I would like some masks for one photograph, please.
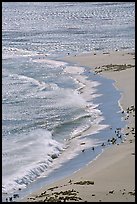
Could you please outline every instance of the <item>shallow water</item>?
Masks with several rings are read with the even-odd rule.
[[[30,190],[33,190],[44,184],[77,170],[97,156],[101,151],[101,143],[111,137],[114,129],[108,131],[109,127],[123,126],[122,116],[117,102],[120,97],[120,93],[115,90],[112,84],[112,80],[106,80],[103,78],[89,73],[89,67],[80,67],[57,60],[69,53],[74,54],[82,52],[91,52],[103,50],[107,51],[117,49],[129,49],[134,50],[134,3],[115,3],[93,2],[95,3],[67,2],[26,2],[10,3],[2,3],[2,60],[2,135],[2,189],[6,196],[18,191],[19,188],[27,188],[23,195],[27,194]],[[81,142],[85,143],[84,147],[87,151],[85,161],[81,153],[82,148]],[[87,154],[94,145],[97,152],[93,155]],[[89,84],[87,90],[88,96],[82,95],[82,89]],[[48,176],[43,180],[38,178]]]

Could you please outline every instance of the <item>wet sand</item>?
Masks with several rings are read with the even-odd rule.
[[[118,90],[122,91],[122,96],[120,100],[120,105],[124,114],[122,119],[127,121],[126,127],[122,130],[126,137],[125,141],[118,145],[116,144],[110,147],[104,149],[104,151],[97,159],[90,163],[88,165],[72,175],[66,178],[47,186],[45,186],[38,191],[28,197],[19,202],[25,201],[30,202],[40,202],[38,201],[51,202],[59,201],[66,202],[80,202],[84,201],[91,202],[135,202],[135,65],[135,59],[134,53],[128,52],[117,52],[105,53],[84,54],[77,56],[69,56],[64,59],[66,61],[72,62],[78,65],[91,67],[91,71],[95,74],[99,74],[112,79],[116,81],[115,85]]]

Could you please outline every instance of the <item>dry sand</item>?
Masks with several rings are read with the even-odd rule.
[[[57,199],[68,202],[81,202],[85,201],[90,202],[135,202],[135,128],[135,69],[134,53],[117,52],[111,52],[113,53],[101,54],[87,54],[78,56],[70,57],[66,57],[65,60],[78,63],[78,65],[85,66],[90,66],[92,71],[96,71],[95,74],[100,74],[109,78],[116,80],[115,86],[122,91],[122,96],[120,102],[121,107],[127,115],[122,118],[127,121],[127,125],[123,130],[126,135],[126,140],[119,145],[114,145],[105,149],[105,151],[95,160],[79,171],[68,177],[48,186],[44,187],[38,191],[30,195],[29,198],[23,199],[23,201],[32,202],[38,201],[53,202],[57,201]],[[105,71],[103,65],[112,65],[108,67],[109,70]],[[121,65],[125,64],[127,65],[115,67],[116,64]],[[101,70],[99,73],[95,70]],[[128,67],[127,64],[133,65]],[[114,71],[114,68],[117,69],[117,71]],[[119,70],[122,68],[124,70]]]

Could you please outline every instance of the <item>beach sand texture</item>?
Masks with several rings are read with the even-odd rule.
[[[66,178],[44,187],[38,191],[30,195],[29,197],[22,200],[20,202],[24,201],[31,202],[57,202],[55,201],[69,202],[135,202],[135,58],[134,53],[130,52],[125,52],[117,51],[117,52],[90,54],[84,54],[77,56],[67,56],[64,60],[75,63],[82,66],[89,66],[95,74],[100,74],[106,77],[106,78],[110,78],[116,81],[115,85],[118,90],[122,91],[122,96],[120,100],[120,105],[125,114],[122,119],[127,121],[127,124],[123,131],[126,136],[125,141],[119,145],[115,144],[111,147],[105,148],[104,152],[95,160],[86,166],[82,169],[70,176]]]

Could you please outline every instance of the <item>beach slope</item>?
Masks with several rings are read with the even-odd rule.
[[[105,148],[104,152],[100,155],[97,159],[90,163],[82,169],[70,176],[66,178],[44,187],[21,201],[34,202],[53,202],[57,201],[68,202],[79,202],[83,201],[92,202],[135,202],[135,57],[134,53],[130,52],[117,52],[90,54],[84,54],[77,56],[68,56],[63,60],[67,61],[79,64],[78,65],[91,67],[91,71],[95,74],[99,74],[106,77],[115,80],[114,86],[122,92],[122,96],[120,100],[120,105],[124,113],[123,120],[127,120],[127,124],[123,131],[126,137],[125,141],[120,144],[119,145],[115,144],[110,147]]]

